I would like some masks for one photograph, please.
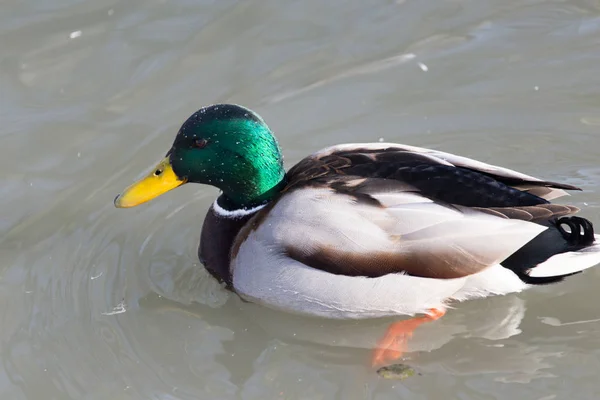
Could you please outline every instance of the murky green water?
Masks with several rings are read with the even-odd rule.
[[[551,1],[422,0],[388,1],[229,1],[5,0],[0,15],[0,231],[0,399],[9,399],[386,399],[591,399],[600,397],[600,293],[600,270],[591,270],[564,283],[515,295],[460,304],[441,320],[417,330],[408,362],[421,373],[403,381],[383,380],[367,367],[370,347],[390,321],[326,322],[285,315],[244,303],[222,290],[197,263],[196,250],[202,218],[217,190],[189,185],[145,206],[126,211],[113,208],[113,196],[163,155],[183,120],[202,105],[233,101],[257,110],[274,129],[285,152],[288,167],[305,155],[334,143],[384,140],[440,149],[515,168],[526,173],[581,186],[586,190],[567,200],[582,208],[584,215],[600,224],[600,3],[591,0]]]

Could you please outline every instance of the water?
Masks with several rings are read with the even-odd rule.
[[[599,110],[600,6],[594,1],[455,0],[451,1],[231,1],[5,0],[0,17],[0,195],[0,311],[0,399],[9,399],[375,399],[572,399],[599,398],[600,314],[598,310],[600,270],[591,270],[558,285],[538,288],[527,293],[460,304],[439,321],[419,329],[411,344],[410,363],[423,374],[400,382],[381,379],[367,367],[368,349],[390,321],[327,322],[284,315],[242,302],[219,287],[197,263],[196,248],[203,214],[217,193],[212,188],[189,185],[137,209],[119,211],[112,206],[114,195],[162,157],[183,120],[202,105],[233,101],[257,110],[277,133],[289,166],[308,153],[335,143],[381,140],[436,148],[503,165],[547,179],[579,185],[586,191],[566,199],[582,208],[583,215],[600,224]]]

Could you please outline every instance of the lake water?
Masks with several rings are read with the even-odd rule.
[[[565,199],[582,209],[582,215],[600,224],[600,3],[590,0],[301,1],[79,0],[4,0],[0,17],[0,232],[0,398],[9,400],[258,399],[600,399],[600,269],[588,271],[561,284],[537,288],[525,293],[458,304],[442,319],[417,330],[406,361],[421,373],[403,381],[385,380],[368,367],[369,349],[390,321],[330,322],[290,316],[245,303],[221,288],[197,263],[196,248],[204,213],[216,195],[216,189],[191,184],[133,210],[116,210],[111,202],[118,192],[163,156],[181,123],[199,107],[216,102],[236,102],[258,111],[273,128],[286,155],[287,168],[311,152],[335,143],[381,140],[435,148],[510,167],[535,176],[581,186],[585,191]]]

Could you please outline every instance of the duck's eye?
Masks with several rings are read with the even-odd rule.
[[[194,141],[194,147],[201,149],[207,146],[208,142],[206,139],[198,139]]]

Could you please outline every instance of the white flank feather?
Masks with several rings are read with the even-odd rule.
[[[600,264],[600,243],[597,242],[600,240],[600,235],[595,235],[597,243],[591,246],[578,251],[561,253],[553,256],[544,262],[531,269],[528,275],[531,277],[549,277],[560,276],[578,272]]]

